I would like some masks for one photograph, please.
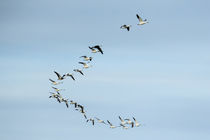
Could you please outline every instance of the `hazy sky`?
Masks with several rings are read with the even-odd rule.
[[[0,139],[5,140],[45,140],[72,139],[103,140],[112,139],[171,140],[189,139],[194,140],[210,140],[210,54],[210,2],[206,0],[146,0],[114,1],[110,0],[102,1],[96,0],[78,1],[66,0],[0,0],[0,69],[1,76],[0,85],[1,89],[0,96]],[[92,67],[84,71],[85,77],[75,73],[76,81],[65,80],[63,85],[57,86],[66,89],[62,94],[64,97],[72,99],[84,105],[89,117],[98,117],[105,120],[109,119],[114,125],[119,123],[118,116],[125,118],[136,117],[138,121],[144,125],[138,128],[126,130],[118,129],[110,129],[106,126],[97,124],[94,127],[86,123],[82,116],[72,108],[67,109],[64,104],[59,104],[54,100],[48,98],[51,87],[48,78],[56,79],[54,70],[62,73],[71,72],[75,68],[81,67],[78,63],[80,55],[88,55],[93,56]],[[102,45],[104,55],[90,53],[89,47],[98,44]],[[137,26],[138,21],[136,17],[137,13],[148,20],[149,24]],[[119,29],[122,24],[132,24],[130,32]]]

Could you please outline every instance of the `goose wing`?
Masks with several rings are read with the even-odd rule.
[[[130,29],[129,25],[126,29],[129,31]]]
[[[54,71],[54,73],[58,76],[56,77],[61,78],[60,74],[58,72]]]
[[[73,75],[70,75],[70,76],[75,82],[75,77],[74,79]]]
[[[80,69],[78,72],[83,75],[84,75],[82,71]]]
[[[109,120],[106,121],[109,123],[112,127],[112,125],[109,121]]]
[[[81,62],[77,62],[80,64],[86,65],[85,64],[87,63]]]
[[[137,17],[140,22],[142,21],[142,19],[137,13],[136,15]]]
[[[120,121],[123,121],[121,117],[119,116]]]
[[[82,56],[79,58],[83,58],[81,57],[85,58],[88,56]]]

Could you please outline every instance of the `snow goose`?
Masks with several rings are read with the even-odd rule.
[[[96,117],[95,117],[99,123],[107,124],[104,122],[104,121]]]
[[[92,66],[90,65],[89,65],[86,63],[82,62],[78,62],[78,63],[83,65],[83,68],[88,68]]]
[[[73,74],[68,73],[65,75],[71,77],[75,82],[75,79],[73,75]]]
[[[64,79],[66,75],[64,74],[62,77],[59,73],[55,71],[53,72],[57,75],[58,79],[59,80],[63,80]]]
[[[67,108],[69,107],[68,103],[68,99],[61,98],[61,101],[65,103]]]
[[[131,27],[131,25],[123,25],[119,28],[123,29],[127,29],[127,31],[129,31]]]
[[[57,99],[57,100],[60,104],[61,102],[60,98],[61,96],[59,92],[55,93],[53,92],[49,92],[52,94],[48,97],[51,98],[53,98]]]
[[[88,48],[91,49],[92,53],[94,53],[101,52],[99,53],[103,54],[103,52],[100,46],[98,45],[94,45],[96,46],[90,47]]]
[[[82,71],[78,69],[74,69],[75,72],[78,72],[82,75],[84,75]]]
[[[84,58],[84,61],[92,61],[92,57],[82,56],[79,58]]]
[[[86,121],[87,122],[91,121],[93,126],[94,124],[94,119],[91,118]]]
[[[122,124],[119,125],[123,127],[123,129],[128,129],[128,127]]]
[[[55,87],[52,86],[53,89],[57,92],[64,90],[66,89],[59,89]]]
[[[62,84],[64,82],[57,82],[51,79],[49,79],[52,83],[54,85]]]
[[[70,104],[72,104],[76,107],[74,108],[77,108],[77,102],[75,102],[72,100],[70,100]]]
[[[135,122],[135,126],[138,127],[140,126],[140,122],[139,124],[136,119],[133,117],[133,119]]]
[[[146,20],[148,19],[142,20],[142,18],[137,14],[136,13],[137,19],[138,17],[139,23],[136,25],[143,25],[147,23],[150,23]]]
[[[120,126],[115,126],[111,123],[110,122],[109,120],[106,121],[109,123],[110,127],[111,128],[115,128]]]

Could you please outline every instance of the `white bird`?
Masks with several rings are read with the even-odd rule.
[[[131,25],[123,25],[119,28],[123,29],[127,29],[127,31],[129,31],[131,27]]]
[[[54,71],[55,75],[56,74],[58,78],[58,80],[63,80],[64,79],[66,75],[65,74],[61,76],[58,72]]]
[[[111,122],[110,124],[109,120],[107,120],[108,124],[109,122],[110,128],[115,128],[120,126],[114,126]]]
[[[74,108],[77,108],[77,102],[75,102],[72,100],[70,100],[70,104],[72,104],[76,107]]]
[[[139,124],[136,119],[133,117],[133,119],[135,122],[135,126],[138,127],[140,126],[140,122]]]
[[[51,79],[49,79],[52,83],[54,85],[62,84],[64,82],[57,82]]]
[[[61,102],[60,98],[61,96],[59,92],[55,93],[53,92],[49,92],[52,94],[48,97],[51,98],[53,98],[57,99],[57,100],[60,104]]]
[[[92,53],[94,53],[101,52],[99,53],[103,54],[103,52],[100,46],[98,45],[94,45],[96,46],[90,47],[88,48],[91,49]]]
[[[123,129],[128,129],[128,127],[122,124],[119,125],[123,127]]]
[[[80,62],[78,63],[83,65],[83,68],[87,68],[91,67],[91,65],[87,65],[89,64],[82,62]]]
[[[91,118],[89,119],[85,122],[92,121],[92,125],[94,125],[94,119]]]
[[[75,79],[73,75],[73,74],[68,73],[65,75],[71,77],[75,82]]]
[[[74,69],[75,72],[78,72],[82,75],[84,75],[82,71],[78,69]]]
[[[99,123],[103,123],[106,124],[104,121],[96,117],[95,117]]]
[[[55,87],[51,87],[54,89],[55,89],[56,92],[63,90],[66,90],[64,89],[59,89]]]
[[[138,17],[139,23],[136,25],[143,25],[147,23],[150,23],[146,20],[148,19],[142,20],[142,18],[137,14],[136,13],[137,19]]]
[[[68,103],[68,99],[61,98],[61,101],[65,103],[68,109],[69,106]]]
[[[80,112],[82,113],[86,113],[84,111],[84,107],[82,105],[78,104],[77,107],[78,108],[80,108]]]
[[[79,58],[83,57],[84,59],[84,61],[92,61],[92,57],[82,56]]]

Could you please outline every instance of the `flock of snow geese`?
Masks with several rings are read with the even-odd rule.
[[[99,124],[109,125],[110,128],[114,128],[121,127],[124,129],[127,129],[141,126],[141,125],[133,116],[132,119],[126,118],[124,119],[119,116],[118,117],[120,122],[119,125],[113,125],[109,120],[105,120],[107,121],[97,118],[99,117],[88,118],[86,114],[87,113],[83,105],[79,104],[79,103],[72,100],[67,99],[63,98],[59,91],[62,91],[66,89],[60,89],[54,86],[64,83],[62,81],[68,77],[75,81],[75,78],[73,72],[80,73],[78,74],[84,75],[83,70],[91,67],[90,62],[92,61],[93,57],[91,57],[84,55],[85,56],[80,56],[80,58],[83,58],[83,62],[77,62],[82,65],[83,65],[82,69],[74,69],[72,73],[69,73],[61,74],[55,71],[53,72],[56,74],[57,78],[57,80],[55,80],[49,79],[49,80],[53,86],[52,85],[53,92],[50,92],[50,94],[49,98],[54,98],[59,103],[65,103],[65,104],[68,109],[71,104],[75,110],[75,111],[79,111],[84,117],[87,123],[90,122],[91,122],[92,125],[95,125],[96,122],[101,123]],[[103,50],[102,50],[100,45],[96,45],[88,48],[93,52],[91,53],[99,53],[103,54]],[[140,22],[136,25],[143,25],[149,22],[145,19],[144,21],[137,13],[136,15],[138,19],[139,21]],[[119,28],[130,30],[131,25],[123,25]]]

